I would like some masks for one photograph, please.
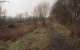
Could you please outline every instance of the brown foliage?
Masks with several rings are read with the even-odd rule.
[[[32,31],[34,28],[35,27],[31,25],[19,24],[12,24],[14,25],[9,25],[5,27],[5,26],[1,28],[0,29],[0,40],[4,40],[5,41],[10,40],[14,41],[19,38],[23,36],[25,34]]]
[[[50,15],[52,16],[49,18],[54,19],[52,18],[56,19],[57,22],[61,24],[66,26],[72,33],[71,34],[72,37],[76,37],[80,38],[80,14],[79,16],[80,12],[80,6],[79,8],[80,1],[78,0],[74,1],[76,0],[58,0],[56,4],[54,5],[56,6],[53,6],[52,10]]]

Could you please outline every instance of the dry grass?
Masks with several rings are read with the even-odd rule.
[[[32,32],[27,34],[22,38],[15,43],[12,44],[10,48],[11,49],[16,50],[20,49],[21,47],[21,50],[29,49],[33,49],[34,50],[36,48],[41,50],[46,48],[46,46],[47,48],[49,44],[50,46],[50,41],[51,37],[50,39],[51,34],[44,28],[38,28],[36,29]],[[19,49],[17,49],[17,48],[18,48]]]

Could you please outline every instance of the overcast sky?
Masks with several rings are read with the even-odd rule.
[[[50,3],[50,5],[51,5],[57,1],[55,0],[9,0],[9,3],[5,3],[5,6],[8,12],[7,12],[9,16],[15,16],[15,15],[20,13],[29,12],[29,14],[32,12],[33,8],[41,2],[45,2],[45,1]]]

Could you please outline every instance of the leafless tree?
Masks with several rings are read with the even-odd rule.
[[[33,16],[40,17],[45,17],[48,13],[49,4],[46,2],[42,2],[44,3],[41,3],[34,8]]]
[[[37,25],[38,24],[38,25],[45,25],[45,22],[46,22],[46,17],[47,17],[48,11],[49,10],[49,3],[48,2],[43,2],[38,4],[37,6],[34,8],[33,15],[34,16]],[[36,19],[38,19],[36,20]],[[36,18],[35,17],[36,17]]]

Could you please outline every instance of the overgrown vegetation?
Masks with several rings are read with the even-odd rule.
[[[76,0],[62,0],[58,0],[54,7],[54,9],[52,6],[52,11],[49,17],[46,17],[46,14],[48,13],[44,13],[47,12],[48,7],[48,5],[44,4],[42,4],[38,6],[34,9],[34,13],[32,17],[22,18],[24,16],[20,15],[19,14],[20,18],[1,18],[0,16],[0,50],[80,50],[80,39],[79,41],[80,37],[79,39],[80,33],[79,29],[80,23],[79,25],[79,20],[77,20],[77,18],[79,19],[79,11],[74,9],[80,8],[78,7],[74,7],[78,5],[76,4],[79,4],[79,0],[77,0],[75,1],[77,2],[73,2]],[[77,16],[74,15],[77,13]],[[46,11],[45,10],[46,7]]]

